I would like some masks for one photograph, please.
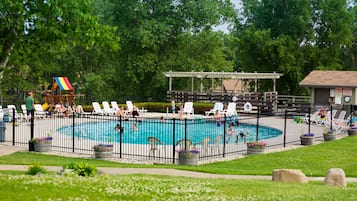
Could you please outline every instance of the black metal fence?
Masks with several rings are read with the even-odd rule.
[[[29,141],[33,138],[53,136],[52,151],[94,155],[93,147],[98,144],[112,144],[114,149],[114,158],[144,161],[152,161],[158,163],[177,163],[178,153],[181,149],[194,149],[200,151],[200,161],[202,162],[220,159],[230,156],[236,157],[247,153],[247,142],[263,140],[267,142],[267,150],[300,144],[300,135],[307,132],[314,132],[317,140],[322,139],[322,133],[326,126],[312,123],[313,116],[298,111],[291,112],[285,111],[284,116],[268,116],[258,112],[254,114],[240,113],[233,117],[223,116],[218,118],[213,116],[190,115],[183,119],[173,118],[172,114],[145,114],[140,117],[130,117],[124,118],[113,116],[109,116],[69,114],[53,114],[33,115],[33,119],[17,114],[14,109],[9,116],[10,121],[0,124],[0,142],[8,142],[15,146],[29,146]],[[302,122],[296,122],[297,116]],[[352,108],[347,114],[353,113]]]

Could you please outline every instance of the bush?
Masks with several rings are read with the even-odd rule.
[[[27,174],[32,175],[36,175],[40,173],[44,174],[48,172],[47,171],[45,168],[38,164],[34,165],[30,165],[28,169]]]
[[[73,169],[76,174],[80,176],[96,176],[98,171],[96,167],[87,163],[82,162],[78,164],[71,163],[64,166],[62,167],[65,169]]]

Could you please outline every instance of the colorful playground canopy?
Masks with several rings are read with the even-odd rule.
[[[66,90],[64,91],[73,90],[73,88],[67,77],[54,77],[54,86],[53,84],[54,88],[55,88],[59,87],[61,91]]]

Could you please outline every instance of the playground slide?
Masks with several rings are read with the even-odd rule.
[[[42,105],[43,110],[47,111],[49,108],[49,104],[47,102],[43,104]]]

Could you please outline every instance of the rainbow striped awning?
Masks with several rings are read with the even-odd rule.
[[[55,80],[54,87],[57,88],[57,85],[60,89],[61,90],[73,90],[73,88],[67,77],[54,77],[54,82]]]

